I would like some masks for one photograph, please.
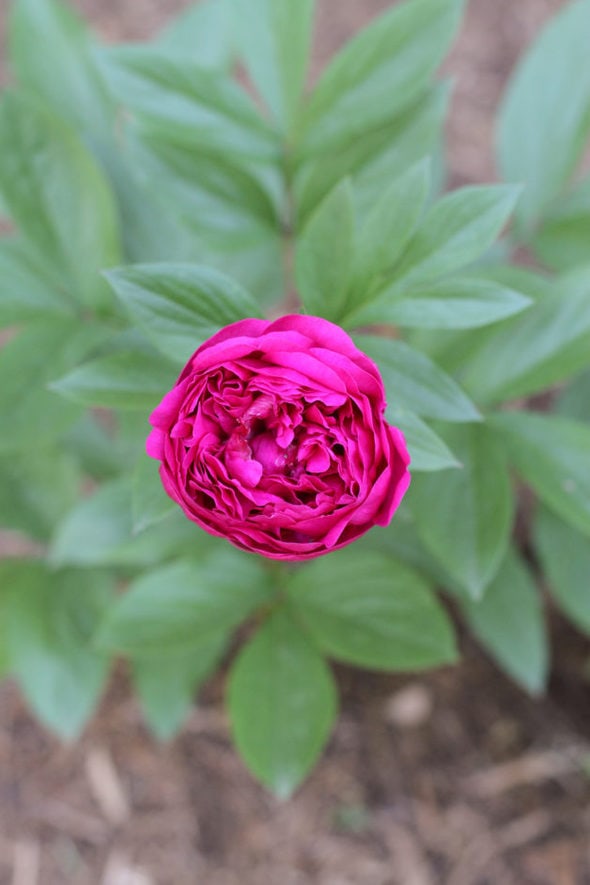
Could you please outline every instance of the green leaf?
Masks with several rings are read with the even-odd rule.
[[[23,532],[33,538],[44,540],[50,537],[56,524],[74,504],[78,497],[82,478],[74,460],[68,455],[64,456],[58,449],[40,449],[21,455],[15,452],[0,460],[0,527]]]
[[[590,475],[589,464],[590,442],[590,426],[556,416],[524,412],[496,413],[491,419],[494,427],[500,432],[510,461],[518,472],[532,487],[544,503],[580,532],[590,534]]]
[[[19,239],[9,239],[4,236],[0,242],[0,325],[5,326],[47,317],[52,318],[66,317],[72,315],[74,304],[55,280],[33,253],[32,248]]]
[[[485,425],[452,426],[445,430],[445,438],[463,465],[462,469],[414,476],[408,497],[410,508],[415,517],[418,536],[428,550],[473,598],[479,598],[496,573],[506,551],[513,519],[514,504],[513,495],[502,449]]]
[[[164,490],[159,474],[157,462],[142,453],[137,464],[133,477],[132,501],[133,527],[134,532],[139,532],[150,526],[159,522],[173,512],[178,505],[169,497]]]
[[[560,415],[590,424],[590,371],[588,371],[579,376],[562,391],[555,402],[554,409]]]
[[[498,133],[498,155],[501,169],[505,179],[526,182],[526,188],[517,210],[517,219],[524,233],[532,227],[568,179],[580,156],[590,127],[590,57],[587,37],[590,30],[590,1],[580,0],[568,4],[547,26],[522,59],[512,78],[500,110]]]
[[[210,549],[214,541],[187,519],[179,509],[163,522],[134,534],[131,507],[132,491],[128,476],[104,484],[91,496],[83,499],[71,510],[57,527],[50,555],[51,563],[60,566],[69,565],[89,567],[94,566],[137,566],[148,567],[180,554],[195,553],[204,548]]]
[[[461,378],[466,388],[477,400],[490,403],[530,395],[562,380],[590,364],[590,266],[586,266],[564,277],[548,282],[539,277],[534,290],[528,288],[527,293],[535,296],[535,303],[520,316],[505,322],[490,334],[463,364]]]
[[[6,628],[8,604],[9,599],[8,594],[0,592],[0,682],[9,675],[10,669],[10,663],[7,644],[7,628]]]
[[[197,164],[193,145],[176,145],[167,132],[155,131],[147,125],[135,124],[130,137],[133,141],[133,157],[142,170],[143,175],[150,178],[161,202],[166,205],[173,205],[175,214],[187,227],[218,243],[218,248],[251,243],[262,236],[277,233],[280,228],[280,219],[267,183],[259,178],[257,169],[239,164],[232,158],[199,156]]]
[[[359,666],[387,670],[417,670],[456,661],[456,652],[451,623],[424,580],[415,572],[393,559],[376,554],[342,551],[330,557],[302,566],[288,585],[289,598],[298,616],[316,643],[324,653],[339,660]]]
[[[545,214],[542,225],[535,235],[531,243],[534,253],[546,264],[553,269],[564,273],[570,269],[588,263],[588,241],[590,234],[590,176],[587,176],[583,183],[576,184],[571,194],[559,201],[555,201]]]
[[[240,653],[230,674],[228,689],[228,702],[235,742],[240,753],[251,772],[280,798],[288,798],[306,776],[318,757],[328,737],[336,714],[337,702],[336,690],[330,670],[305,636],[284,610],[278,610],[270,617]]]
[[[177,374],[177,369],[174,364],[156,353],[151,353],[142,349],[137,349],[108,355],[85,363],[51,384],[51,389],[76,403],[88,406],[98,406],[110,408],[135,409],[149,411],[155,407],[164,394],[172,388]]]
[[[185,264],[148,264],[116,269],[107,273],[107,279],[137,324],[161,351],[172,360],[185,363],[201,343],[223,327],[246,317],[260,317],[260,309],[249,293],[228,277],[208,267]]]
[[[185,56],[197,62],[201,67],[219,69],[228,69],[232,60],[233,46],[230,9],[227,3],[216,0],[203,0],[197,4],[190,5],[172,20],[158,36],[156,45],[166,53],[176,58]]]
[[[313,315],[320,315],[337,322],[343,311],[353,266],[355,230],[351,188],[349,180],[344,180],[325,199],[314,214],[298,239],[295,258],[296,281],[306,311]]]
[[[101,54],[101,68],[116,101],[128,107],[156,131],[160,130],[172,140],[208,154],[249,158],[256,160],[278,160],[279,144],[277,135],[258,112],[254,103],[243,89],[227,76],[203,68],[195,62],[190,62],[184,57],[171,58],[161,50],[147,49],[140,47],[123,47]]]
[[[532,303],[527,296],[495,281],[472,277],[439,281],[413,288],[390,301],[383,299],[363,310],[362,315],[363,322],[376,321],[404,327],[430,329],[467,329],[481,327],[520,313]]]
[[[393,408],[400,406],[414,412],[419,415],[454,422],[480,421],[481,417],[474,405],[463,392],[453,379],[436,366],[428,357],[399,340],[370,335],[355,335],[354,340],[358,347],[376,362],[381,372],[387,393],[388,401]]]
[[[522,687],[531,694],[539,695],[545,687],[548,671],[549,648],[540,596],[529,570],[515,551],[510,551],[482,600],[465,602],[463,606],[463,612],[473,632],[501,668]]]
[[[236,23],[235,33],[237,44],[256,89],[264,100],[285,135],[290,134],[296,120],[307,71],[314,7],[314,0],[230,0],[230,9]]]
[[[383,195],[383,182],[392,180],[402,175],[418,158],[431,154],[439,141],[448,98],[448,89],[439,84],[424,90],[423,94],[404,112],[395,114],[383,127],[363,133],[362,138],[352,140],[334,153],[313,157],[300,166],[294,184],[294,193],[299,226],[303,225],[321,201],[339,181],[347,177],[353,180],[355,201],[360,216],[365,217]]]
[[[63,738],[70,739],[77,737],[92,713],[103,687],[108,669],[108,658],[93,649],[90,642],[92,633],[110,598],[113,590],[111,579],[97,572],[75,571],[52,573],[45,570],[41,563],[11,561],[2,564],[2,583],[9,587],[10,597],[8,602],[6,635],[11,672],[16,676],[27,699],[41,721]]]
[[[189,651],[140,657],[132,661],[132,674],[144,716],[150,729],[159,740],[164,741],[170,740],[181,727],[192,707],[194,697],[200,685],[214,669],[224,651],[227,639],[224,633],[194,645]]]
[[[47,389],[50,383],[95,348],[105,336],[105,330],[97,325],[86,325],[69,319],[60,321],[48,320],[32,325],[4,345],[0,351],[0,375],[2,382],[0,389],[0,453],[33,450],[56,439],[74,423],[80,414],[80,407],[63,400]]]
[[[75,461],[86,474],[92,478],[102,480],[110,478],[122,472],[128,465],[129,460],[124,456],[123,449],[119,442],[101,422],[100,416],[95,415],[91,412],[85,412],[61,441],[65,452],[74,457]]]
[[[507,221],[515,205],[520,189],[513,186],[493,185],[465,187],[447,194],[433,206],[394,269],[395,279],[407,287],[431,281],[465,267],[480,257],[494,242]]]
[[[386,417],[390,423],[397,427],[403,432],[411,459],[411,473],[425,471],[437,471],[461,466],[444,441],[426,424],[412,412],[398,407],[388,407]]]
[[[430,179],[430,164],[428,160],[421,160],[395,180],[388,186],[369,214],[360,232],[355,258],[355,289],[362,291],[377,277],[387,273],[393,266],[404,250],[418,223],[428,194]]]
[[[94,61],[92,53],[96,44],[86,26],[69,7],[55,0],[16,0],[12,3],[9,21],[9,45],[11,66],[20,85],[40,98],[64,119],[102,139],[114,123],[114,112]]]
[[[446,53],[460,20],[462,3],[451,0],[413,0],[397,6],[375,20],[339,52],[324,72],[310,99],[304,119],[305,128],[302,149],[306,152],[335,152],[356,137],[364,138],[368,130],[379,127],[392,118],[394,112],[406,108],[424,89]]]
[[[5,93],[0,108],[0,189],[12,217],[23,233],[54,268],[64,274],[64,286],[74,298],[93,308],[105,308],[109,304],[108,291],[99,275],[100,270],[120,263],[120,252],[117,215],[111,191],[101,172],[74,133],[56,117],[52,117],[33,100],[13,93]]]
[[[95,640],[101,648],[126,652],[135,657],[169,651],[190,650],[191,645],[212,635],[231,631],[254,611],[272,599],[267,576],[262,566],[255,558],[227,548],[202,560],[185,559],[149,572],[132,582],[129,589],[108,612]]]
[[[573,529],[547,509],[541,508],[537,513],[533,524],[535,548],[537,552],[552,595],[562,610],[580,629],[590,634],[590,546],[587,536]]]

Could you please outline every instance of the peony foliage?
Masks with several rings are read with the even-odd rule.
[[[314,0],[202,0],[148,43],[107,47],[60,0],[12,0],[7,38],[13,84],[0,100],[0,324],[6,330],[0,355],[0,525],[9,555],[0,560],[0,675],[15,677],[40,721],[66,739],[80,734],[101,696],[114,657],[125,656],[147,723],[159,739],[170,739],[181,726],[203,681],[221,667],[235,745],[254,775],[281,797],[289,796],[309,772],[328,740],[337,711],[337,688],[330,661],[400,673],[453,664],[458,655],[452,609],[504,671],[532,695],[544,690],[550,663],[545,610],[552,600],[580,630],[589,633],[588,540],[590,533],[590,182],[582,161],[590,133],[590,0],[568,2],[518,64],[498,111],[497,153],[502,182],[445,190],[441,143],[450,87],[437,73],[458,32],[464,11],[462,0],[406,0],[391,7],[341,49],[312,83],[309,76]]]

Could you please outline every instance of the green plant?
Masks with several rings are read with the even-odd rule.
[[[498,156],[506,184],[463,188],[441,196],[431,167],[439,158],[448,87],[434,78],[461,21],[461,0],[407,0],[373,22],[335,57],[310,91],[306,87],[313,0],[211,0],[196,5],[150,44],[104,49],[57,0],[14,0],[10,13],[9,54],[17,86],[5,92],[0,108],[0,194],[13,230],[0,241],[0,323],[15,332],[0,353],[0,443],[1,525],[34,541],[30,556],[0,562],[0,672],[14,675],[40,720],[66,738],[78,735],[100,695],[113,654],[127,656],[147,721],[157,736],[168,739],[181,724],[200,682],[230,654],[234,629],[247,619],[251,628],[228,673],[228,702],[236,743],[251,770],[279,795],[288,795],[305,776],[328,736],[336,711],[336,688],[325,658],[378,669],[405,671],[451,663],[456,657],[453,625],[437,591],[450,594],[481,643],[519,684],[532,693],[542,692],[548,669],[547,638],[535,571],[541,565],[558,606],[584,631],[590,630],[587,584],[590,523],[590,350],[589,179],[578,171],[590,131],[590,2],[577,0],[556,17],[520,63],[499,112]],[[154,464],[143,454],[149,415],[194,350],[221,327],[246,316],[295,312],[299,309],[341,325],[379,366],[388,394],[388,420],[403,430],[412,459],[413,483],[391,526],[377,528],[345,550],[293,568],[236,550],[196,528],[164,493]],[[537,497],[524,539],[512,540],[518,488],[524,481]],[[233,76],[236,58],[246,67],[257,100]],[[526,269],[512,259],[525,246],[537,261]]]

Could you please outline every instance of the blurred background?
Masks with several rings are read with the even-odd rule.
[[[553,612],[551,620],[555,663],[547,697],[534,701],[508,682],[467,638],[462,639],[463,662],[459,666],[417,678],[402,678],[337,669],[343,697],[340,721],[325,756],[303,788],[285,805],[273,799],[249,777],[230,745],[227,722],[221,710],[222,678],[210,682],[180,737],[169,745],[158,745],[146,731],[122,668],[115,672],[97,718],[77,746],[61,745],[33,721],[10,682],[0,683],[0,885],[320,885],[588,885],[590,881],[590,664],[587,644]],[[450,186],[494,180],[493,145],[494,112],[512,66],[542,25],[563,3],[559,0],[471,0],[458,44],[443,69],[455,82],[447,145]],[[140,40],[152,35],[188,3],[181,0],[75,0],[72,5],[85,15],[105,41]],[[313,68],[316,73],[331,54],[374,15],[392,4],[386,0],[320,0]],[[9,0],[0,0],[0,32],[5,26]],[[9,76],[4,63],[0,71],[4,83]]]

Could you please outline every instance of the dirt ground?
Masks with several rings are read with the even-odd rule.
[[[590,647],[553,612],[554,669],[547,697],[533,702],[503,678],[466,636],[462,639],[463,663],[419,678],[402,678],[338,669],[343,706],[338,726],[318,769],[290,802],[281,805],[254,783],[232,751],[221,703],[223,687],[219,678],[206,687],[200,708],[193,712],[182,734],[169,746],[158,746],[146,732],[123,670],[116,673],[97,717],[77,746],[62,746],[32,720],[11,683],[0,684],[0,885],[590,885]],[[556,0],[471,0],[462,35],[445,70],[456,79],[455,96],[448,131],[451,175],[454,185],[493,179],[493,115],[508,72],[525,45],[560,3]],[[77,0],[107,40],[148,37],[173,12],[187,4],[179,0]],[[320,6],[315,68],[369,17],[389,5],[385,0],[322,0]]]

